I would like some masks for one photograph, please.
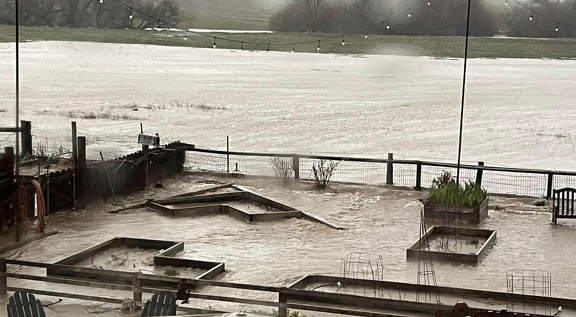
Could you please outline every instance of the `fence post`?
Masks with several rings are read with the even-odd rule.
[[[227,167],[227,173],[230,173],[230,165],[229,144],[229,136],[227,136],[226,138],[226,142],[227,146],[226,149],[227,155],[226,153]]]
[[[553,177],[554,174],[551,172],[549,172],[548,175],[547,182],[547,186],[546,199],[550,199],[552,197]]]
[[[7,292],[7,278],[5,275],[1,275],[3,276],[0,276],[0,295],[5,295]],[[0,274],[4,274],[7,273],[7,269],[6,260],[5,258],[0,258]]]
[[[287,294],[283,293],[284,292],[279,292],[279,304],[278,317],[287,317],[288,315],[287,308],[287,304],[288,298]]]
[[[299,169],[300,171],[299,162],[299,158],[298,156],[294,156],[293,159],[293,166],[294,176],[295,180],[298,180],[300,178],[299,175]]]
[[[478,167],[476,176],[476,180],[475,184],[479,186],[481,185],[482,181],[483,173],[483,169],[479,168]],[[478,166],[484,166],[484,162],[480,161],[478,162]]]
[[[31,132],[32,126],[30,121],[21,120],[21,124],[22,146],[22,156],[28,155],[32,155],[32,134]]]
[[[142,303],[142,291],[141,286],[142,288],[142,282],[139,275],[140,273],[136,272],[133,278],[133,288],[134,286],[133,295],[133,299],[134,309],[137,310],[139,309]]]
[[[394,184],[393,179],[393,153],[388,153],[387,165],[386,172],[386,184],[388,185],[392,185]]]
[[[416,166],[416,180],[415,189],[417,190],[421,190],[421,183],[422,169],[422,165],[419,161]]]

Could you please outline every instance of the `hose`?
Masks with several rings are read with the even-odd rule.
[[[27,191],[21,190],[19,199],[20,201],[20,206],[22,206],[20,214],[25,226],[26,231],[36,231],[41,233],[45,231],[44,230],[46,223],[46,207],[44,198],[42,188],[39,182],[35,180],[29,182],[34,186],[36,194],[37,212],[37,224],[35,225],[28,217],[29,211],[28,213],[27,195]]]

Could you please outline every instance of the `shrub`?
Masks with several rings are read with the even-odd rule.
[[[328,160],[320,159],[318,163],[313,163],[312,170],[314,177],[315,186],[320,189],[324,189],[327,187],[334,172],[339,163],[340,162],[336,162]]]
[[[167,268],[166,270],[165,268],[164,275],[169,276],[176,276],[180,275],[180,273],[177,269],[173,268]]]
[[[294,171],[293,170],[293,164],[291,160],[289,159],[277,157],[273,157],[272,159],[271,157],[271,162],[274,172],[276,176],[285,180],[287,180],[291,178]]]
[[[545,206],[547,205],[547,201],[545,200],[540,200],[535,202],[535,206]]]
[[[453,205],[476,206],[483,202],[487,197],[487,191],[479,185],[469,180],[464,183],[464,185],[458,184],[456,182],[451,176],[450,172],[445,172],[441,175],[433,180],[430,192],[429,200],[436,203],[447,205]]]

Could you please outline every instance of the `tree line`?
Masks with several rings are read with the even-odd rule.
[[[121,0],[126,6],[114,0],[19,0],[19,21],[20,25],[35,26],[91,27],[98,28],[127,28],[170,27],[177,25],[180,21],[180,8],[178,0]],[[0,0],[0,24],[15,24],[15,0]],[[138,13],[138,11],[146,13],[146,15]],[[132,12],[132,19],[129,17]]]
[[[292,0],[282,9],[270,17],[269,23],[272,30],[282,32],[312,32],[358,34],[366,33],[387,34],[455,36],[465,35],[466,30],[468,0],[436,0],[416,2],[409,3],[405,0],[390,0],[386,1],[370,0],[353,0],[337,2],[322,0]],[[568,24],[576,20],[576,0],[536,0],[522,1],[529,9],[523,8],[510,0],[507,6],[504,1],[482,0],[473,0],[471,5],[470,36],[491,36],[500,33],[511,36],[534,37],[576,37],[576,28],[572,28],[560,23],[556,32],[556,21],[550,21],[537,13],[542,14]],[[411,4],[414,10],[407,10]]]

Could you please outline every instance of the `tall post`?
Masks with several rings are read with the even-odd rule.
[[[460,174],[461,156],[462,144],[463,128],[464,110],[465,98],[466,76],[467,66],[468,50],[469,36],[470,22],[471,4],[471,0],[468,0],[467,15],[467,22],[465,42],[464,64],[463,69],[463,78],[462,93],[460,115],[460,121],[459,136],[458,149],[457,168],[456,183],[459,184]]]
[[[300,169],[299,164],[299,158],[298,156],[294,156],[293,159],[293,168],[295,180],[298,180],[300,178],[299,173]]]
[[[548,173],[547,182],[547,186],[546,199],[550,199],[552,197],[553,183],[553,178],[554,174],[551,172]]]
[[[141,286],[142,288],[142,282],[139,276],[140,272],[136,272],[133,278],[133,288],[134,286],[133,293],[133,301],[135,310],[139,309],[142,303],[142,291]]]
[[[80,190],[76,192],[80,192],[79,197],[80,197],[80,201],[78,205],[79,208],[85,208],[87,200],[86,165],[87,167],[86,158],[86,138],[83,136],[79,136],[77,140],[78,148],[78,180],[77,184]]]
[[[388,153],[387,165],[386,170],[386,184],[389,185],[393,185],[394,181],[393,183],[393,153]]]
[[[31,155],[33,151],[32,146],[32,135],[31,130],[32,126],[30,121],[21,120],[21,127],[22,139],[21,144],[22,142],[22,148],[21,150],[22,156]]]
[[[288,312],[287,305],[288,297],[286,293],[280,292],[279,295],[279,304],[278,317],[286,317],[288,316]]]
[[[75,121],[71,121],[72,135],[72,169],[73,173],[72,178],[73,203],[73,209],[76,209],[77,205],[76,177],[78,162],[78,156],[77,133],[77,126]]]
[[[476,175],[476,180],[475,184],[479,186],[481,186],[483,174],[483,169],[478,167]],[[479,167],[483,167],[484,166],[484,162],[481,161],[477,163]]]
[[[230,163],[229,146],[229,136],[226,137],[226,141],[227,151],[226,149],[227,155],[226,155],[227,157],[227,173],[230,173]]]
[[[20,97],[20,81],[19,74],[20,76],[19,55],[19,42],[20,38],[19,31],[19,1],[15,1],[15,53],[16,65],[15,70],[16,74],[15,83],[15,114],[16,130],[15,159],[14,164],[16,177],[17,181],[19,177],[20,155],[20,121],[19,117]],[[20,186],[16,186],[16,196],[19,198]],[[19,211],[18,204],[16,204],[16,213],[20,212]]]
[[[415,190],[420,190],[422,189],[421,185],[422,169],[422,165],[421,163],[417,163],[416,168],[416,179]]]
[[[0,258],[0,291],[0,295],[4,295],[7,294],[7,277],[1,274],[3,274],[7,273],[7,268],[6,259],[4,258]]]

